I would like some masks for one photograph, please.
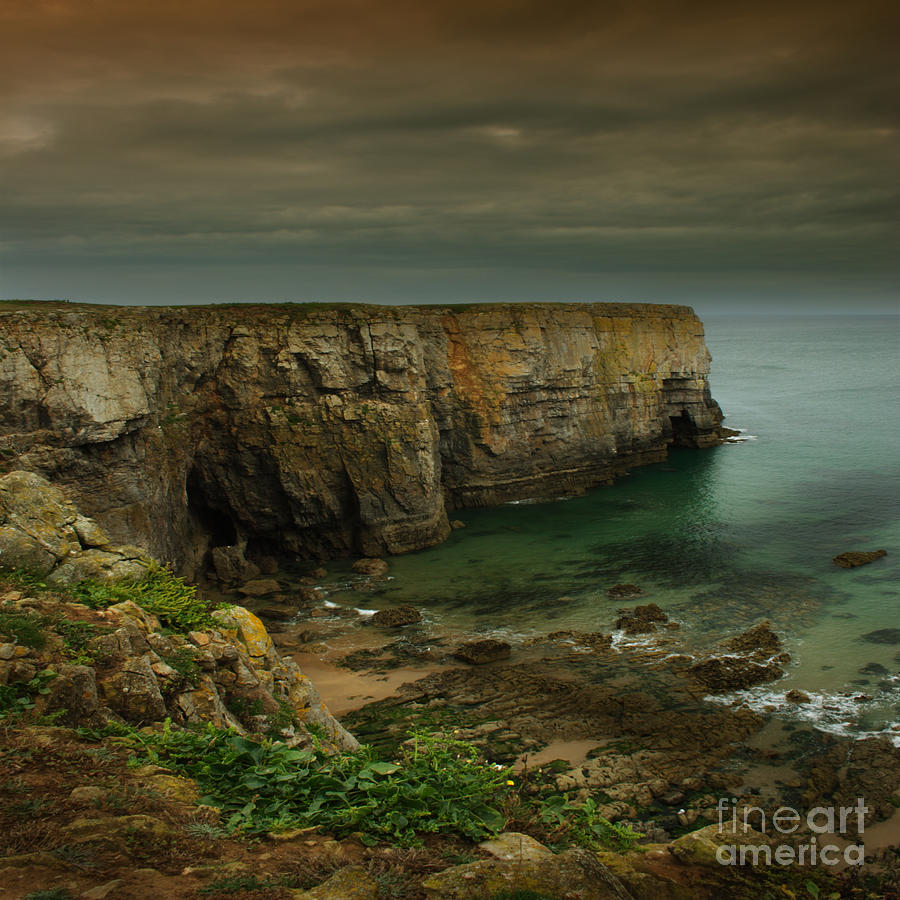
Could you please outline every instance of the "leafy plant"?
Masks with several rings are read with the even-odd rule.
[[[0,723],[9,722],[15,723],[26,717],[34,709],[36,698],[40,695],[46,695],[50,693],[49,683],[57,677],[57,673],[49,669],[45,669],[26,682],[17,682],[0,686]]]
[[[271,739],[254,740],[207,724],[202,730],[176,729],[167,722],[161,732],[147,733],[122,724],[112,724],[100,730],[78,729],[79,735],[94,741],[110,735],[134,749],[133,765],[158,764],[194,779],[205,794],[201,801],[221,809],[223,832],[250,835],[296,828],[319,828],[340,838],[354,833],[369,846],[383,840],[401,846],[415,846],[426,833],[456,834],[478,841],[506,829],[512,807],[523,820],[538,824],[539,834],[550,829],[565,841],[589,847],[629,848],[639,836],[626,826],[611,823],[600,815],[595,800],[576,803],[557,793],[541,798],[514,781],[505,767],[485,763],[475,746],[440,733],[412,732],[395,761],[378,760],[371,746],[349,753],[328,754],[317,741],[312,749],[299,749]],[[191,826],[198,837],[212,836],[212,829]]]
[[[455,832],[477,840],[498,832],[506,822],[496,803],[507,789],[505,773],[481,764],[474,746],[440,736],[415,734],[402,764],[375,760],[369,747],[352,753],[329,756],[320,750],[300,750],[272,741],[257,742],[210,726],[200,732],[167,730],[157,735],[142,735],[145,760],[175,768],[196,779],[208,796],[203,799],[220,807],[227,816],[226,827],[249,834],[294,827],[315,826],[341,836],[360,831],[368,844],[382,839],[410,846],[421,832]]]
[[[608,848],[625,851],[634,846],[641,834],[632,830],[629,826],[617,823],[612,823],[599,813],[596,801],[590,797],[580,803],[572,803],[566,794],[555,793],[540,800],[540,815],[545,824],[559,827],[570,832],[579,844],[595,849]]]
[[[152,565],[139,580],[109,583],[90,580],[83,581],[71,588],[71,593],[76,600],[92,608],[104,608],[114,604],[130,600],[145,610],[158,616],[162,622],[174,630],[186,631],[208,627],[214,623],[208,606],[197,594],[196,586],[186,584],[183,579],[173,574],[169,569]]]

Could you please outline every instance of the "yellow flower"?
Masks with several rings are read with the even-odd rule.
[[[507,780],[506,783],[508,785],[513,785],[516,783],[512,780]]]

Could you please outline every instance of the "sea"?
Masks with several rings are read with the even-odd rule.
[[[707,316],[705,337],[712,355],[711,392],[725,413],[725,425],[740,432],[737,441],[707,450],[674,450],[665,462],[635,469],[612,486],[597,487],[584,495],[452,513],[466,525],[437,548],[390,559],[390,578],[373,594],[361,594],[348,566],[329,564],[328,604],[373,609],[409,603],[421,610],[427,626],[454,637],[489,635],[523,648],[537,635],[562,630],[615,633],[615,646],[622,650],[657,637],[630,638],[614,630],[619,608],[627,603],[609,596],[609,587],[627,582],[643,589],[637,603],[655,602],[677,623],[678,650],[698,656],[715,651],[720,641],[766,619],[781,636],[792,659],[780,681],[711,700],[743,703],[841,735],[887,734],[900,745],[900,320],[895,316],[778,316]],[[831,560],[842,551],[886,549],[888,556],[860,568],[840,569]],[[810,696],[809,704],[787,703],[783,695],[794,687]]]

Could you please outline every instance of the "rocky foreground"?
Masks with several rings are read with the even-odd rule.
[[[656,664],[637,673],[611,649],[608,636],[562,632],[546,636],[544,662],[514,663],[500,641],[470,642],[455,650],[456,665],[409,685],[395,698],[366,706],[354,718],[354,728],[383,751],[366,750],[329,712],[309,680],[253,613],[239,605],[212,609],[139,548],[114,544],[56,488],[34,474],[17,472],[0,479],[0,544],[6,568],[0,575],[0,873],[3,897],[47,900],[235,895],[251,898],[471,898],[564,900],[797,896],[891,897],[895,882],[891,858],[881,855],[879,866],[837,877],[819,867],[722,866],[715,856],[722,843],[770,844],[773,836],[746,829],[721,829],[715,820],[718,794],[733,796],[737,806],[762,802],[730,767],[736,746],[747,748],[764,721],[753,712],[703,705],[702,694],[775,678],[785,657],[778,637],[765,623],[729,640],[705,664],[660,651]],[[882,742],[826,742],[802,765],[798,807],[871,798],[870,822],[890,817],[898,754]],[[599,742],[585,765],[507,766],[520,752],[583,734]],[[622,610],[621,628],[637,635],[673,626],[653,603]],[[560,669],[553,648],[578,648],[586,678]],[[394,631],[416,620],[408,612],[375,625]],[[617,586],[617,596],[634,597],[632,586]]]

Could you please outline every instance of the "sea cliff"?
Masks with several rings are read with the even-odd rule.
[[[400,307],[304,304],[137,308],[56,304],[0,304],[0,472],[26,468],[65,487],[87,515],[94,517],[114,540],[139,544],[192,574],[215,546],[236,553],[290,552],[307,558],[406,552],[441,542],[449,533],[448,510],[531,497],[563,495],[608,481],[632,466],[661,459],[670,445],[706,446],[719,442],[721,413],[708,388],[709,357],[700,321],[689,307],[639,304],[526,304]]]

